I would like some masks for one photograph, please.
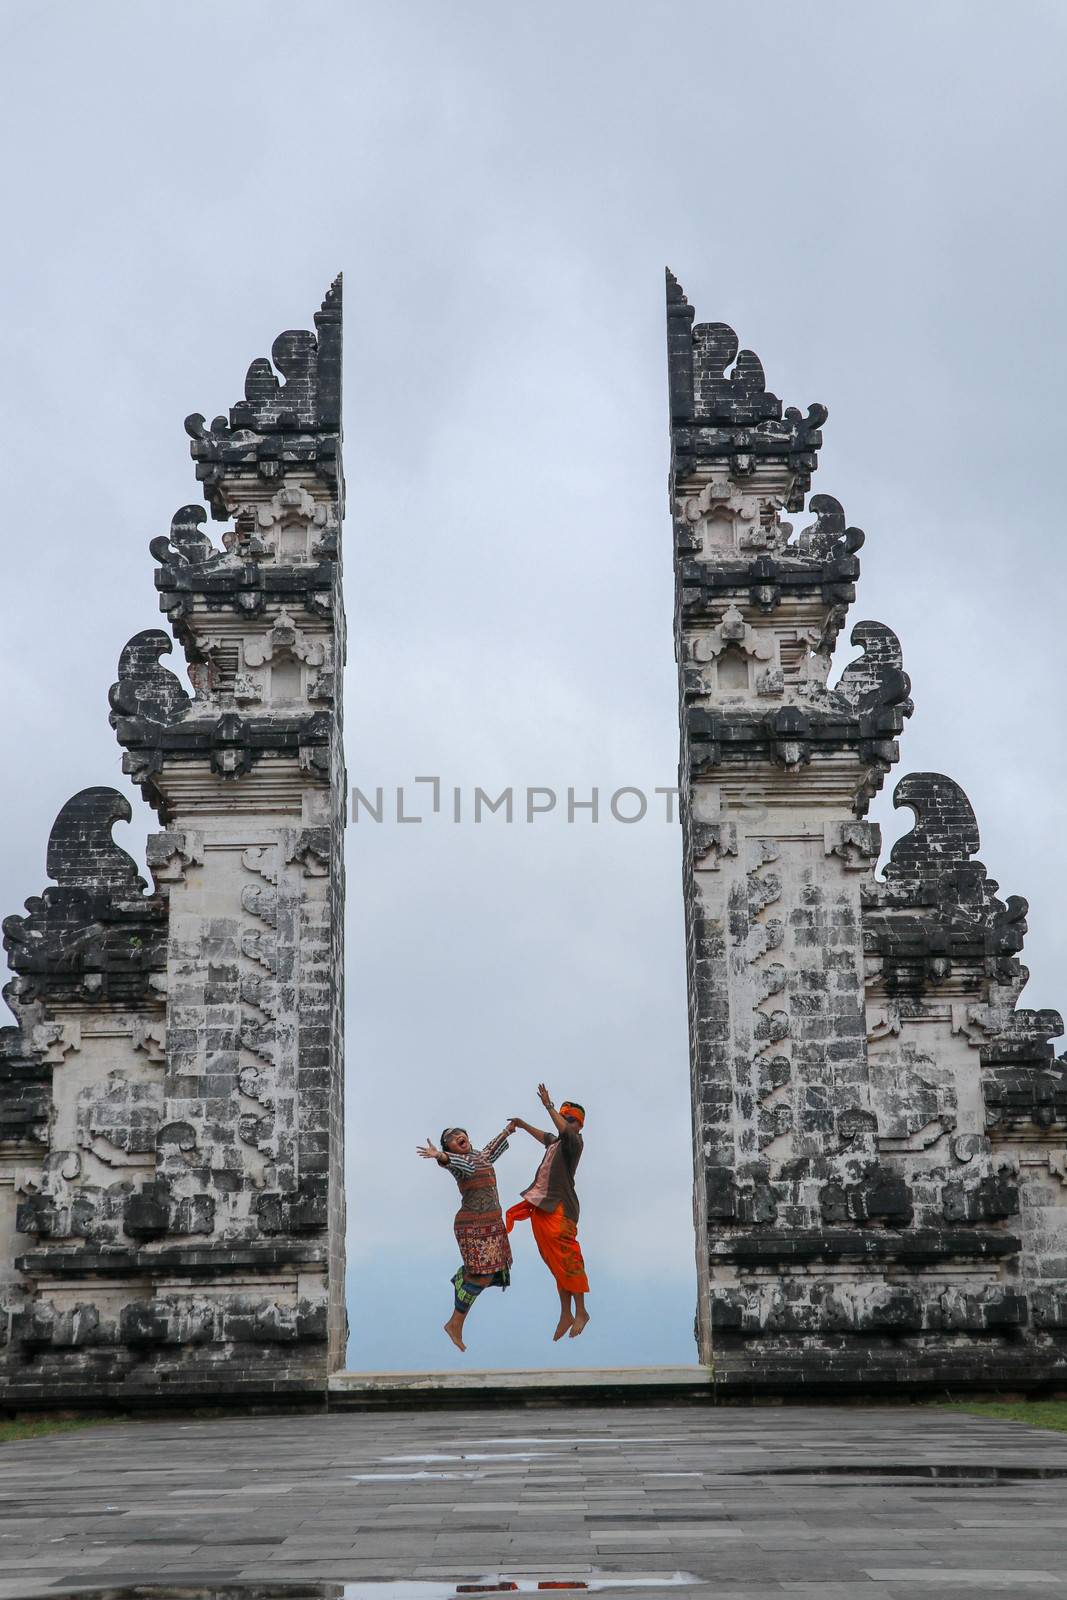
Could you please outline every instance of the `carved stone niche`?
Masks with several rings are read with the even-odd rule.
[[[701,675],[701,687],[706,694],[717,690],[718,695],[747,694],[754,685],[763,693],[760,676],[753,678],[753,669],[766,669],[775,662],[775,646],[773,636],[768,631],[751,627],[737,607],[731,604],[716,625],[696,635],[690,647],[693,661],[708,668]]]
[[[246,639],[243,650],[245,668],[264,670],[254,673],[248,689],[254,693],[263,694],[263,684],[269,671],[270,698],[274,701],[299,700],[304,698],[305,669],[313,669],[318,678],[327,660],[327,649],[324,641],[307,636],[284,608],[264,635]]]
[[[235,532],[223,537],[227,547],[244,557],[287,565],[301,564],[314,559],[330,558],[336,554],[336,518],[332,504],[319,501],[301,484],[289,482],[283,485],[268,501],[237,505],[235,512]]]
[[[694,530],[696,551],[722,556],[742,548],[772,548],[775,540],[769,529],[761,538],[761,498],[749,489],[743,489],[727,471],[713,471],[703,486],[693,485],[691,491],[680,498],[677,518]]]

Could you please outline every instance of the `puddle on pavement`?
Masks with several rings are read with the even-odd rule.
[[[548,1459],[556,1456],[559,1452],[545,1451],[534,1452],[513,1452],[442,1454],[408,1455],[387,1456],[380,1459],[387,1463],[427,1463],[465,1461],[480,1462],[509,1461],[529,1461],[537,1459]]]
[[[550,1437],[509,1437],[472,1439],[468,1443],[482,1445],[498,1444],[515,1445],[551,1445],[574,1444],[615,1445],[626,1444],[659,1444],[692,1443],[686,1436],[641,1436],[625,1437],[604,1435],[596,1436],[571,1436],[557,1435]]]
[[[437,1471],[420,1470],[412,1472],[374,1472],[348,1475],[350,1481],[373,1482],[403,1482],[459,1480],[476,1480],[505,1474],[492,1474],[486,1471]]]
[[[351,1582],[242,1582],[90,1588],[83,1585],[75,1590],[49,1590],[59,1600],[143,1600],[458,1600],[461,1596],[521,1593],[634,1591],[703,1585],[707,1581],[687,1572],[614,1573],[595,1568],[576,1578],[539,1578],[530,1574],[488,1574],[455,1582],[382,1579],[368,1579]]]
[[[524,1467],[534,1462],[559,1458],[555,1452],[509,1453],[485,1454],[478,1453],[389,1456],[380,1458],[383,1465],[424,1464],[411,1471],[383,1471],[377,1470],[347,1475],[350,1481],[372,1482],[381,1481],[478,1480],[493,1477],[515,1476],[523,1473]],[[444,1467],[440,1470],[427,1470],[430,1463],[485,1463],[472,1470]],[[501,1470],[492,1472],[490,1464],[502,1463]]]
[[[927,1463],[876,1465],[868,1463],[843,1463],[845,1464],[798,1465],[733,1469],[728,1476],[857,1477],[872,1480],[891,1478],[931,1480],[952,1483],[966,1482],[978,1484],[1004,1483],[1067,1478],[1067,1467],[1051,1467],[1020,1465],[995,1465],[984,1463],[940,1464]]]

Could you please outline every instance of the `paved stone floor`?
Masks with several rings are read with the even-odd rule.
[[[546,1408],[122,1423],[0,1447],[0,1600],[83,1587],[219,1585],[245,1581],[322,1583],[322,1595],[424,1600],[456,1593],[456,1584],[503,1575],[526,1589],[546,1580],[579,1580],[596,1587],[610,1574],[626,1593],[725,1600],[790,1595],[886,1600],[1067,1592],[1067,1478],[1035,1474],[1067,1469],[1067,1436],[930,1409],[589,1408],[570,1404]],[[1021,1482],[996,1479],[993,1468],[1024,1470]],[[969,1477],[923,1477],[935,1468],[965,1470]]]

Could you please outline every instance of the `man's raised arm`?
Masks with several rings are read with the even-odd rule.
[[[538,1087],[538,1095],[549,1114],[558,1133],[563,1134],[571,1131],[568,1122],[557,1110],[546,1086],[543,1082]]]

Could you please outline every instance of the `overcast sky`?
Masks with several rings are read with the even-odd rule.
[[[1004,892],[1029,897],[1029,1004],[1065,1005],[1062,438],[1066,10],[1059,0],[896,4],[446,0],[6,3],[0,9],[5,74],[3,312],[6,561],[2,594],[7,771],[0,893],[3,914],[43,887],[47,829],[63,800],[89,783],[124,786],[105,698],[125,639],[158,618],[148,542],[197,491],[181,421],[191,410],[213,415],[240,397],[245,369],[282,328],[306,326],[336,271],[346,273],[347,749],[351,780],[366,790],[438,773],[447,787],[670,785],[677,759],[662,273],[669,261],[702,319],[730,321],[786,404],[830,407],[816,489],[836,495],[867,536],[855,619],[883,619],[900,633],[916,705],[897,772],[934,767],[960,780],[977,810],[986,864]],[[453,1121],[486,1138],[513,1112],[534,1120],[538,1079],[590,1111],[580,1187],[594,1319],[579,1346],[551,1347],[554,1289],[524,1236],[511,1293],[485,1296],[470,1321],[470,1363],[691,1361],[694,1290],[679,832],[662,820],[452,824],[448,810],[421,826],[362,823],[348,832],[348,1064],[352,1365],[437,1368],[460,1363],[441,1333],[455,1261],[453,1180],[414,1158],[415,1141]],[[529,1181],[537,1151],[520,1134],[499,1169],[506,1203]],[[911,817],[877,804],[889,844]]]

